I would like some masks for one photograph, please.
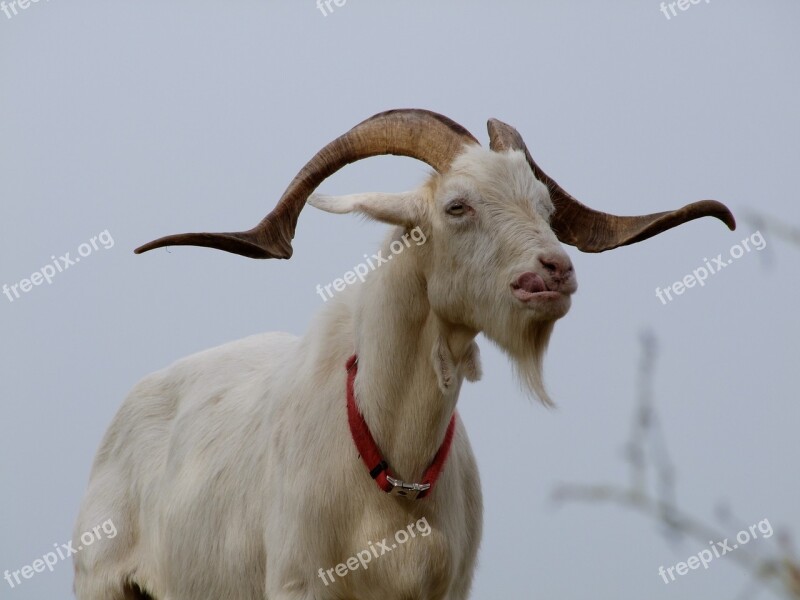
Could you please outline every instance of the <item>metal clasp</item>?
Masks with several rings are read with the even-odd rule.
[[[429,490],[432,484],[407,483],[387,475],[387,481],[392,485],[392,489],[388,493],[391,495],[407,498],[412,500],[416,500],[422,492]]]

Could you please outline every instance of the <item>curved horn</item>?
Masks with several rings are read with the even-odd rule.
[[[736,228],[734,216],[724,204],[713,200],[705,200],[689,204],[677,210],[639,216],[618,216],[594,210],[584,205],[563,189],[538,166],[532,158],[519,132],[513,127],[495,119],[490,119],[488,123],[491,149],[495,151],[522,150],[536,178],[547,186],[556,209],[551,219],[551,226],[561,242],[572,245],[585,252],[600,252],[621,246],[639,242],[687,222],[705,216],[712,216],[721,220],[732,230]]]
[[[380,113],[362,122],[324,147],[305,165],[289,185],[275,208],[255,227],[249,231],[226,233],[190,233],[167,236],[144,245],[134,250],[138,254],[160,247],[176,245],[188,245],[210,247],[253,258],[290,258],[292,254],[291,244],[299,215],[311,193],[327,178],[346,165],[367,157],[390,154],[411,157],[424,161],[440,173],[446,171],[455,157],[463,151],[465,144],[478,144],[477,140],[464,128],[443,115],[419,109],[401,109]]]

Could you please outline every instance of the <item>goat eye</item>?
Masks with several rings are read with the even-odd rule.
[[[446,208],[447,214],[454,216],[460,216],[464,214],[468,210],[464,202],[456,200],[450,203]]]

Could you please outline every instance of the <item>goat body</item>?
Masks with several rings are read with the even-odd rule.
[[[527,389],[548,403],[541,375],[542,358],[555,321],[566,314],[577,285],[572,265],[559,240],[593,253],[634,243],[700,216],[713,215],[733,226],[733,216],[717,201],[701,201],[676,211],[638,217],[617,217],[587,208],[564,191],[535,164],[517,131],[498,121],[489,121],[491,147],[484,150],[465,129],[443,116],[415,109],[377,114],[323,148],[293,180],[275,210],[254,229],[241,233],[169,235],[136,251],[177,244],[207,246],[255,258],[289,258],[298,213],[307,202],[332,213],[358,213],[394,226],[382,249],[385,256],[415,228],[424,235],[424,243],[409,246],[325,306],[304,337],[275,333],[258,335],[188,357],[140,382],[123,403],[98,451],[75,531],[86,531],[110,518],[119,534],[99,541],[75,555],[75,589],[79,600],[127,600],[149,596],[156,600],[462,600],[468,597],[481,535],[482,499],[476,463],[462,422],[457,418],[453,445],[434,491],[419,501],[387,494],[377,487],[359,458],[348,424],[345,363],[355,352],[359,358],[354,387],[358,409],[393,473],[405,482],[417,482],[436,455],[455,410],[462,381],[481,377],[476,335],[483,333],[508,354]],[[397,194],[373,193],[339,197],[311,195],[324,178],[352,161],[380,154],[401,154],[422,159],[438,171],[418,190]],[[424,518],[430,530],[354,569],[348,559]],[[346,560],[350,571],[345,578],[338,569]]]

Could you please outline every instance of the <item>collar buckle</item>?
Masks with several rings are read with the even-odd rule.
[[[421,484],[417,483],[407,483],[387,475],[386,479],[391,484],[392,489],[388,491],[388,494],[394,496],[403,497],[412,500],[417,500],[421,493],[426,492],[430,489],[431,485],[430,483]]]

